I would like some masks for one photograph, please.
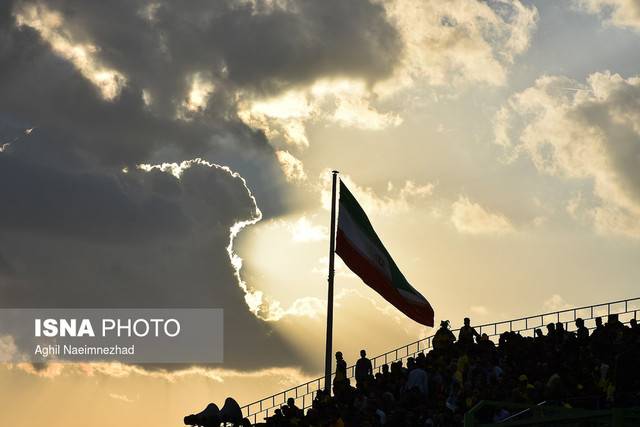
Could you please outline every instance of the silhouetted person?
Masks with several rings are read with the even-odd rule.
[[[470,318],[464,318],[464,326],[460,329],[458,338],[458,342],[462,345],[466,347],[471,346],[474,342],[474,337],[479,340],[480,335],[474,328],[470,326]]]
[[[449,322],[450,321],[446,320],[441,321],[439,329],[436,332],[433,338],[433,346],[434,350],[444,350],[448,349],[452,345],[455,340],[455,336],[449,329]]]
[[[566,340],[567,336],[567,332],[564,327],[564,324],[561,322],[557,322],[555,326],[555,331],[556,341],[559,345],[560,344]]]
[[[489,336],[485,333],[483,333],[480,337],[478,341],[478,347],[483,354],[488,355],[492,353],[492,352],[495,348],[495,344],[490,340]]]
[[[220,411],[217,405],[213,403],[209,403],[204,410],[197,414],[192,414],[184,417],[184,425],[206,427],[218,427],[220,423]]]
[[[281,409],[275,409],[274,413],[275,414],[270,417],[265,420],[267,420],[266,425],[268,426],[279,427],[285,424],[285,419]]]
[[[610,343],[607,332],[603,324],[601,316],[595,318],[596,327],[591,336],[590,344],[592,348],[595,355],[602,359],[606,359],[608,361],[609,357],[607,356],[608,352],[609,354],[608,347]]]
[[[343,358],[343,353],[339,351],[335,353],[336,365],[336,372],[333,384],[334,386],[334,393],[341,390],[346,387],[347,383],[347,366],[346,362]]]
[[[334,380],[334,396],[323,390],[317,390],[310,411],[297,417],[296,399],[290,399],[267,420],[267,426],[279,427],[358,426],[458,426],[464,414],[480,400],[498,400],[533,404],[547,399],[552,404],[569,404],[575,408],[593,409],[597,407],[636,406],[640,380],[640,335],[634,332],[638,327],[637,321],[630,321],[627,328],[613,316],[604,326],[601,318],[596,320],[597,328],[591,336],[582,318],[575,319],[576,331],[569,334],[564,323],[550,323],[547,337],[538,328],[533,339],[511,331],[500,334],[499,345],[494,347],[486,334],[482,334],[472,351],[465,352],[463,347],[451,344],[456,340],[446,320],[442,322],[433,339],[434,351],[418,354],[415,359],[407,354],[399,354],[389,365],[385,364],[368,386],[351,389],[347,375],[347,365],[340,352],[336,353],[336,376]],[[359,383],[373,372],[364,351],[354,370]],[[476,335],[468,331],[460,334],[460,342],[473,342]],[[486,421],[496,420],[497,413],[487,412]],[[210,427],[204,410],[202,414],[202,425]],[[221,423],[224,410],[220,410],[217,418]],[[406,360],[407,369],[403,368],[402,360]],[[465,327],[470,327],[470,322],[465,322]]]
[[[405,385],[406,390],[417,389],[421,394],[425,395],[427,394],[428,386],[427,375],[426,371],[416,364],[414,360],[410,358],[408,364],[408,368],[409,372],[407,381]]]
[[[578,341],[582,344],[586,343],[589,337],[589,332],[587,328],[586,328],[584,324],[584,320],[582,318],[578,318],[575,320],[576,330],[576,334]]]
[[[219,427],[221,423],[230,423],[238,427],[243,421],[241,409],[238,403],[232,398],[228,396],[222,409],[219,409],[217,405],[213,403],[208,404],[206,408],[198,414],[194,414],[184,417],[184,424],[186,425],[206,427]]]
[[[554,323],[550,323],[546,325],[547,331],[546,337],[549,339],[554,340],[555,340],[556,334],[556,328]]]
[[[303,415],[303,411],[295,405],[295,399],[291,397],[287,399],[287,412],[286,416],[289,418],[301,418]]]
[[[556,334],[555,333],[555,323],[552,322],[552,323],[547,324],[546,329],[547,327],[547,336]]]
[[[367,383],[372,377],[373,373],[372,364],[370,360],[366,356],[366,352],[364,349],[360,351],[360,359],[357,360],[355,370],[356,386],[361,387]]]
[[[614,328],[620,328],[625,325],[620,322],[618,314],[609,314],[608,317],[607,322],[607,326]]]
[[[239,405],[235,399],[229,397],[225,399],[225,403],[221,409],[219,414],[221,422],[230,423],[236,426],[241,424],[243,418],[241,409]]]

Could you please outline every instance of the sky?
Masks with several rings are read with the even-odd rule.
[[[139,366],[110,364],[2,364],[0,400],[12,409],[0,411],[0,424],[70,426],[181,425],[182,417],[233,395],[241,405],[321,375],[323,363],[331,170],[336,169],[363,206],[383,242],[410,283],[431,301],[437,321],[449,318],[455,326],[467,315],[475,324],[638,296],[640,237],[640,6],[636,0],[568,0],[560,2],[504,0],[324,0],[276,0],[154,1],[10,0],[0,3],[0,299],[2,307],[131,308],[144,307],[223,308],[225,317],[224,362],[216,365]],[[434,333],[408,319],[362,283],[337,260],[334,344],[353,363],[361,347],[374,355]],[[6,337],[1,337],[0,351],[12,351]]]

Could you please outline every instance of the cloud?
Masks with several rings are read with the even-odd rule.
[[[13,337],[9,335],[0,336],[0,361],[15,360],[15,357],[18,352],[18,349],[16,345],[15,341]]]
[[[102,64],[96,54],[99,48],[90,42],[79,43],[67,32],[65,20],[61,14],[40,3],[32,4],[26,3],[14,11],[16,22],[20,27],[27,26],[36,30],[40,35],[51,47],[54,52],[72,63],[86,79],[93,83],[100,92],[103,98],[107,100],[112,100],[119,95],[127,80],[121,73]]]
[[[239,105],[239,116],[248,125],[264,131],[274,143],[281,139],[283,143],[303,148],[310,146],[306,131],[307,126],[314,123],[329,123],[344,127],[368,130],[380,130],[401,125],[402,119],[394,112],[380,112],[373,105],[376,97],[364,80],[346,79],[321,79],[304,88],[296,88],[268,98],[256,98],[248,95]]]
[[[383,6],[369,0],[343,1],[257,2],[220,1],[214,5],[202,3],[182,4],[160,1],[149,5],[118,3],[110,5],[69,0],[37,1],[4,2],[2,9],[2,75],[0,109],[14,112],[20,119],[42,125],[51,141],[54,131],[62,145],[103,165],[132,168],[135,164],[170,162],[196,157],[230,165],[250,179],[260,177],[255,194],[262,196],[263,187],[276,185],[277,162],[264,134],[246,126],[238,115],[247,101],[258,103],[318,82],[337,80],[352,81],[363,87],[392,73],[401,46],[397,31],[388,21]],[[336,89],[335,122],[350,126],[373,126],[377,117],[374,110],[342,89]],[[295,123],[287,125],[287,136],[300,141],[305,131]],[[370,97],[361,88],[361,97]],[[268,204],[278,198],[268,197]]]
[[[182,110],[178,112],[178,117],[185,120],[190,120],[190,114],[203,111],[207,107],[208,101],[215,88],[215,86],[210,79],[204,78],[203,73],[197,72],[189,77],[189,90],[182,104]],[[145,102],[150,105],[150,100]]]
[[[620,27],[633,29],[640,32],[640,3],[636,0],[573,0],[578,7],[589,13],[600,16],[604,19],[606,24],[613,25]]]
[[[282,377],[286,379],[287,383],[296,385],[302,383],[308,378],[300,369],[292,368],[273,368],[243,371],[231,369],[200,367],[190,367],[173,370],[157,369],[149,370],[140,366],[111,362],[100,362],[96,363],[48,363],[43,366],[36,367],[31,363],[7,364],[12,368],[18,369],[29,374],[51,379],[63,376],[104,376],[116,378],[143,377],[160,379],[171,383],[183,378],[196,377],[204,377],[223,384],[227,379],[238,378],[247,378]]]
[[[403,120],[399,112],[384,107],[386,102],[405,89],[428,85],[453,87],[476,83],[495,85],[505,85],[509,66],[528,48],[538,17],[536,7],[523,5],[520,1],[504,0],[485,2],[474,0],[459,0],[446,2],[414,0],[392,0],[383,3],[387,18],[394,27],[402,44],[392,68],[387,76],[380,75],[375,81],[359,77],[321,78],[268,97],[257,97],[251,92],[243,96],[239,109],[239,115],[248,126],[265,131],[270,140],[305,148],[310,146],[306,128],[313,123],[329,123],[356,129],[379,130],[399,126]]]
[[[242,258],[234,251],[234,240],[245,227],[253,225],[259,222],[262,218],[262,213],[257,205],[255,198],[247,186],[246,181],[242,176],[235,172],[231,171],[228,167],[210,163],[198,158],[193,160],[185,161],[179,163],[166,163],[159,165],[152,165],[144,164],[138,165],[138,168],[147,172],[158,170],[165,173],[170,173],[178,179],[181,179],[185,172],[189,172],[192,167],[197,166],[206,167],[220,170],[226,172],[234,178],[240,180],[253,205],[253,213],[249,219],[237,221],[229,228],[229,242],[226,248],[230,262],[234,269],[234,275],[239,286],[245,294],[245,300],[250,311],[257,316],[266,320],[272,320],[272,316],[269,313],[270,307],[263,298],[263,293],[250,288],[241,276],[241,271],[243,263]],[[261,313],[266,310],[266,314]]]
[[[153,84],[164,81],[165,76],[178,72],[183,75],[189,69],[197,71],[209,70],[229,84],[261,91],[278,91],[285,87],[315,80],[318,76],[337,75],[355,75],[372,81],[391,72],[399,45],[397,33],[387,20],[384,9],[376,3],[360,0],[347,3],[331,0],[320,3],[307,0],[296,2],[252,2],[222,1],[215,4],[198,3],[176,5],[165,0],[138,6],[127,2],[108,5],[88,5],[83,1],[61,0],[46,4],[38,1],[23,2],[15,13],[46,36],[51,32],[73,46],[73,39],[90,39],[97,57],[130,79],[147,83],[154,98],[163,96]],[[187,29],[179,24],[184,22],[194,23]],[[119,17],[118,26],[110,25],[115,17]],[[159,64],[166,67],[151,68]]]
[[[226,309],[225,326],[252,332],[242,339],[231,334],[226,349],[234,355],[231,366],[301,363],[297,356],[264,319],[273,320],[292,313],[314,313],[321,300],[301,300],[286,309],[246,283],[241,275],[242,260],[233,247],[235,236],[262,218],[286,214],[287,179],[304,180],[303,165],[287,150],[278,150],[265,133],[246,125],[240,115],[243,104],[265,102],[269,118],[274,108],[268,101],[302,89],[320,103],[337,105],[323,116],[339,126],[378,127],[399,118],[376,111],[367,86],[392,74],[401,50],[401,39],[380,4],[366,0],[344,1],[255,2],[175,3],[161,0],[150,5],[127,2],[89,4],[79,0],[9,1],[0,4],[0,112],[2,129],[39,129],[19,144],[2,145],[0,156],[0,200],[3,206],[0,224],[0,298],[6,306],[222,306]],[[300,222],[293,231],[300,240],[319,239],[319,229]],[[269,349],[260,361],[242,347],[248,343]],[[300,131],[294,124],[288,126],[288,136]]]
[[[486,316],[489,312],[489,309],[488,311],[487,307],[480,305],[470,306],[470,311],[473,315],[474,314],[482,316]]]
[[[327,227],[320,226],[312,224],[310,220],[304,216],[301,216],[296,222],[292,224],[290,228],[292,235],[294,241],[303,242],[328,240],[328,232]]]
[[[266,320],[296,313],[315,313],[322,307],[320,300],[301,300],[285,308],[245,282],[241,274],[242,260],[233,246],[236,235],[262,219],[287,214],[289,182],[304,180],[304,167],[287,144],[302,148],[309,144],[306,128],[309,124],[326,123],[342,127],[377,130],[400,125],[402,118],[385,104],[375,85],[395,79],[412,54],[405,45],[409,33],[395,12],[377,1],[305,0],[295,2],[235,1],[176,3],[162,0],[148,4],[125,2],[88,2],[81,0],[9,0],[0,2],[0,125],[14,134],[38,127],[19,143],[3,141],[0,156],[0,298],[6,306],[169,306],[180,307],[223,306],[227,328],[250,331],[248,336],[227,335],[228,366],[239,368],[300,363],[297,355]],[[422,59],[464,51],[477,52],[477,71],[453,57],[428,63],[410,76],[412,82],[461,68],[455,80],[488,81],[485,65],[504,70],[529,42],[515,33],[514,23],[528,35],[533,10],[506,3],[504,8],[469,1],[455,4],[474,8],[468,16],[459,11],[439,9],[438,19],[451,15],[457,20],[430,21],[436,40],[422,52]],[[381,214],[404,212],[430,198],[434,184],[404,181],[381,193],[353,186],[366,208]],[[300,223],[295,234],[306,240],[319,238],[318,229]],[[248,348],[249,344],[266,349],[259,362]],[[428,84],[442,84],[434,76]],[[429,7],[445,8],[434,1]]]
[[[111,397],[113,399],[121,401],[125,403],[133,403],[138,399],[133,399],[129,398],[126,394],[109,393],[109,397]]]
[[[516,56],[522,54],[528,47],[538,19],[537,11],[534,6],[526,6],[518,0],[501,0],[490,2],[471,0],[440,1],[436,0],[393,0],[385,4],[391,18],[398,28],[405,45],[402,68],[398,70],[396,85],[403,81],[410,84],[424,80],[434,85],[454,86],[471,83],[482,83],[492,85],[505,85],[508,67],[513,63]]]
[[[622,235],[640,239],[640,175],[637,160],[640,153],[640,106],[636,101],[640,96],[640,77],[624,78],[617,74],[603,72],[591,74],[584,84],[562,76],[544,76],[539,78],[533,86],[511,96],[496,117],[495,122],[496,142],[504,147],[507,158],[511,160],[524,155],[531,159],[538,171],[542,173],[588,184],[592,187],[593,202],[581,198],[580,204],[599,233]],[[578,206],[574,202],[571,212]]]
[[[241,176],[227,168],[198,160],[154,167],[148,166],[115,175],[101,172],[67,172],[13,158],[13,153],[0,155],[0,199],[7,201],[0,213],[0,251],[10,269],[0,273],[0,298],[6,307],[212,307],[225,308],[225,328],[250,331],[241,338],[226,333],[225,351],[234,356],[225,360],[226,367],[233,368],[298,363],[294,352],[287,356],[288,346],[270,326],[257,318],[253,299],[258,293],[244,283],[240,275],[241,264],[233,246],[233,238],[245,227],[260,219],[255,199]],[[254,359],[245,347],[250,342],[263,342],[266,349],[260,361]]]
[[[360,187],[348,174],[340,174],[340,179],[346,184],[349,189],[356,197],[367,213],[371,215],[382,215],[387,216],[407,211],[428,199],[433,193],[436,186],[432,183],[418,184],[411,180],[407,180],[399,187],[390,182],[387,185],[387,191],[381,194],[368,187]],[[327,169],[320,174],[321,185],[320,190],[321,202],[323,207],[328,210],[331,202],[331,175]]]
[[[504,234],[514,232],[513,226],[507,217],[500,213],[493,212],[489,211],[477,203],[470,201],[466,196],[460,196],[452,205],[451,221],[455,228],[461,233],[476,234]]]
[[[571,198],[567,203],[565,208],[567,213],[573,218],[577,218],[578,211],[582,202],[582,193],[579,192]]]
[[[304,170],[303,163],[289,152],[285,150],[276,150],[276,156],[280,164],[287,181],[292,182],[301,182],[306,180],[307,176]]]
[[[543,306],[545,311],[553,312],[568,309],[574,307],[567,303],[561,296],[557,294],[553,294],[550,298],[544,301]]]

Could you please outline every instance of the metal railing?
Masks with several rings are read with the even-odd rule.
[[[637,315],[640,310],[640,297],[587,306],[556,311],[526,317],[473,326],[479,334],[486,333],[490,338],[498,336],[505,332],[517,332],[526,336],[533,336],[535,329],[542,328],[549,323],[563,322],[567,331],[575,329],[574,321],[578,318],[582,318],[585,322],[585,326],[590,329],[595,328],[595,317],[605,317],[611,314],[619,314],[621,321],[626,322]],[[253,423],[261,421],[266,417],[273,415],[275,410],[286,404],[287,398],[294,398],[297,406],[304,410],[310,407],[318,390],[322,389],[324,377],[320,377],[315,379],[254,402],[242,407],[243,416]],[[380,372],[382,365],[407,359],[432,348],[433,335],[371,358],[374,372]],[[347,378],[353,378],[355,374],[355,365],[347,367]],[[455,328],[454,333],[460,330]]]

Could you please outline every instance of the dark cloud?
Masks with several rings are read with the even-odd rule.
[[[54,172],[43,166],[10,161],[10,156],[3,155],[0,160],[0,193],[7,197],[0,214],[0,300],[3,307],[218,307],[225,308],[227,367],[256,368],[249,346],[264,345],[264,362],[274,365],[300,362],[269,325],[257,319],[247,310],[243,293],[236,283],[225,247],[229,240],[229,229],[237,220],[250,219],[255,215],[254,206],[240,178],[231,176],[227,171],[197,164],[185,171],[180,180],[165,172],[156,171],[146,172],[136,171],[118,176]]]
[[[0,231],[23,231],[73,237],[104,240],[124,240],[146,238],[156,235],[179,235],[187,231],[190,221],[179,206],[161,192],[148,191],[137,182],[127,179],[127,175],[120,177],[91,173],[70,173],[6,156],[0,156],[0,193],[3,197],[3,208],[0,212]],[[150,185],[163,179],[149,177]],[[226,214],[227,221],[233,215]]]
[[[388,21],[383,6],[368,0],[343,1],[339,0],[301,0],[284,2],[285,7],[271,6],[263,0],[253,2],[234,0],[175,2],[164,1],[152,2],[123,0],[88,4],[81,0],[54,0],[47,2],[52,9],[61,11],[73,31],[101,47],[100,55],[105,61],[132,78],[135,83],[151,88],[160,98],[183,95],[186,75],[190,72],[206,71],[221,82],[224,88],[231,86],[257,90],[272,90],[329,76],[353,76],[373,81],[387,75],[392,71],[401,50],[400,39],[396,30]]]
[[[7,276],[13,274],[13,269],[11,265],[4,258],[0,252],[0,276]]]
[[[239,220],[254,217],[254,205],[241,179],[223,170],[200,165],[189,168],[179,180],[165,172],[135,170],[139,163],[177,162],[197,157],[230,167],[245,177],[263,212],[271,217],[287,210],[287,188],[273,151],[263,133],[248,128],[237,116],[237,94],[269,94],[324,77],[350,76],[371,82],[390,74],[400,51],[398,34],[386,19],[382,5],[365,0],[288,1],[285,7],[271,7],[267,2],[215,1],[170,2],[55,0],[39,2],[9,0],[0,2],[0,138],[14,141],[0,156],[0,305],[7,307],[219,307],[225,308],[227,367],[258,367],[253,349],[260,348],[260,364],[290,365],[301,361],[268,324],[257,319],[248,310],[228,258],[229,227]],[[122,74],[127,82],[117,97],[108,101],[74,64],[55,53],[37,29],[17,25],[15,16],[34,4],[59,13],[72,43],[96,45],[95,61]],[[196,72],[216,85],[207,104],[197,111],[179,113]],[[150,93],[152,104],[144,103],[143,92]],[[36,130],[27,136],[23,130],[36,126]]]
[[[575,120],[586,128],[597,127],[606,136],[603,146],[609,162],[618,177],[621,188],[635,203],[640,204],[640,133],[634,125],[635,118],[640,117],[640,85],[616,77],[612,78],[605,74],[605,78],[610,80],[608,87],[601,91],[601,99],[594,99],[577,106],[574,110],[569,113],[569,118]]]
[[[386,19],[383,7],[365,0],[346,2],[338,0],[289,2],[287,8],[271,7],[259,0],[255,4],[236,1],[154,2],[130,1],[90,2],[71,0],[53,0],[45,2],[2,2],[0,38],[0,112],[39,126],[49,139],[47,143],[102,165],[119,168],[150,160],[173,161],[200,156],[219,163],[226,162],[253,182],[261,183],[255,190],[267,213],[276,213],[283,206],[270,206],[276,198],[271,193],[285,186],[272,150],[262,133],[250,129],[238,119],[235,102],[237,91],[272,92],[323,77],[350,76],[372,81],[391,73],[400,50],[398,34]],[[35,29],[27,26],[17,27],[13,15],[19,15],[35,4],[61,14],[67,32],[75,43],[89,43],[97,47],[95,60],[122,73],[128,82],[114,101],[105,101],[94,86],[68,61],[55,54]],[[202,73],[215,84],[215,90],[203,111],[190,114],[190,121],[176,120],[176,112],[187,96],[192,73]],[[153,101],[149,108],[143,102],[143,90],[149,93]]]

